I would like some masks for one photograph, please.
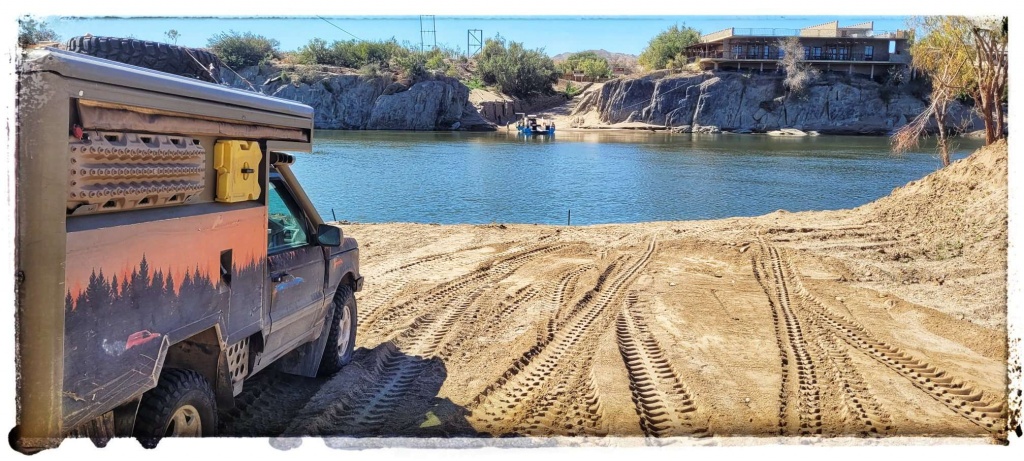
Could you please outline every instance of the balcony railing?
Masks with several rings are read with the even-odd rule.
[[[899,59],[900,55],[890,55],[890,59],[885,59],[879,56],[873,54],[855,53],[828,52],[814,53],[813,50],[808,53],[804,53],[803,59],[809,61],[863,61],[886,62],[903,62]],[[757,52],[752,52],[746,51],[739,53],[735,53],[731,51],[714,51],[706,53],[697,51],[689,53],[689,57],[702,58],[740,60],[780,60],[783,54],[775,50],[767,52],[761,51]]]
[[[879,31],[863,29],[800,29],[778,28],[729,28],[701,36],[701,42],[705,43],[715,41],[734,36],[801,37],[816,38],[866,38],[889,39],[908,39],[907,31],[900,30],[892,31]]]

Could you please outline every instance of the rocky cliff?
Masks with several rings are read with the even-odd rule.
[[[684,131],[713,131],[717,130],[762,132],[784,128],[795,128],[829,134],[886,134],[901,126],[924,110],[925,103],[902,88],[885,86],[865,77],[845,75],[826,75],[818,78],[802,96],[788,95],[782,83],[783,76],[778,74],[747,74],[726,71],[695,74],[670,74],[663,71],[636,78],[619,79],[606,82],[600,90],[586,94],[573,111],[572,116],[580,117],[596,111],[602,123],[639,122],[680,128]],[[956,103],[949,118],[951,126],[959,130],[971,130],[977,123],[968,109]]]
[[[494,130],[494,125],[483,119],[468,98],[470,89],[454,78],[441,77],[415,82],[392,82],[389,77],[366,77],[338,69],[328,72],[322,67],[307,66],[297,67],[259,66],[241,70],[237,76],[228,70],[221,74],[228,85],[277,97],[298,101],[311,106],[315,111],[314,125],[319,129],[412,130]]]

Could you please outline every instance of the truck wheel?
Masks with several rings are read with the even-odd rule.
[[[68,40],[64,47],[70,51],[182,76],[201,79],[208,82],[219,83],[219,68],[223,65],[217,56],[206,50],[183,47],[162,43],[125,38],[80,36]]]
[[[205,378],[196,371],[181,369],[166,369],[161,375],[157,386],[144,394],[138,410],[133,434],[145,448],[154,448],[163,437],[198,437],[215,435],[217,425],[215,396]]]
[[[318,371],[318,376],[324,377],[335,373],[352,360],[353,352],[355,347],[357,308],[353,292],[348,286],[341,286],[335,296],[333,302],[333,313],[331,325],[324,352]]]

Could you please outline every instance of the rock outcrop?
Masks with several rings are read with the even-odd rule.
[[[922,100],[897,88],[887,87],[865,77],[842,75],[825,75],[815,82],[800,96],[788,95],[782,83],[783,76],[778,74],[745,74],[737,72],[720,71],[695,74],[672,74],[663,71],[636,78],[619,79],[606,82],[600,90],[585,95],[571,115],[578,116],[596,110],[602,123],[639,122],[676,127],[688,125],[693,132],[707,131],[700,127],[717,127],[722,130],[764,132],[786,128],[793,128],[825,134],[886,134],[908,122],[924,110],[925,104]],[[967,108],[955,103],[948,121],[954,129],[970,129],[978,123]]]
[[[228,85],[272,96],[298,101],[314,108],[314,124],[317,129],[376,130],[458,130],[487,131],[495,129],[494,125],[481,117],[476,108],[469,101],[469,89],[455,78],[443,77],[407,84],[380,77],[366,77],[352,73],[320,71],[314,68],[284,69],[273,66],[258,66],[242,70],[238,75],[225,71],[222,75]]]

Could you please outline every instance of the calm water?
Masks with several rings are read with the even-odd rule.
[[[433,133],[318,130],[313,154],[300,154],[293,169],[322,216],[330,221],[333,207],[337,219],[359,222],[484,223],[488,222],[565,224],[568,209],[572,210],[572,224],[588,224],[755,216],[781,209],[792,211],[852,208],[889,194],[893,188],[937,170],[941,163],[931,146],[923,145],[919,152],[896,157],[889,154],[887,138],[826,136],[793,138],[741,135],[678,135],[626,132],[559,133],[555,139],[517,137],[503,133]],[[981,145],[978,141],[958,140],[953,159],[959,159]]]

